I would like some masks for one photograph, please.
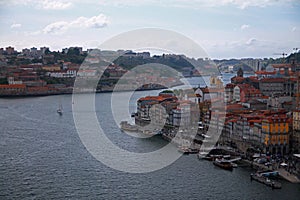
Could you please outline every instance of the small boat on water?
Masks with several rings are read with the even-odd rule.
[[[233,168],[237,168],[238,166],[238,164],[231,162],[233,163],[231,163]]]
[[[217,160],[216,158],[213,162],[214,165],[226,170],[233,170],[233,166],[231,162],[227,160],[217,158]]]
[[[212,161],[213,159],[209,154],[209,152],[201,151],[197,154],[198,159],[201,160],[202,159]]]
[[[179,152],[185,154],[189,154],[189,148],[187,147],[179,147],[178,150]]]
[[[199,153],[199,149],[195,148],[189,148],[189,153],[191,154],[195,154]]]
[[[199,153],[199,149],[195,148],[193,148],[181,146],[182,147],[179,147],[178,151],[184,154],[195,154]]]
[[[63,109],[61,104],[60,103],[58,110],[57,108],[57,113],[61,116],[63,113]]]
[[[275,177],[279,175],[279,172],[277,171],[268,170],[265,170],[261,171],[257,171],[257,174],[259,174],[265,177]]]

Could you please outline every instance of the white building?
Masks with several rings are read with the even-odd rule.
[[[79,70],[77,73],[77,76],[84,77],[91,77],[96,76],[97,72],[96,70],[85,69],[81,69],[83,70]]]

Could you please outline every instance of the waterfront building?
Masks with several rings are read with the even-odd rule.
[[[176,109],[179,104],[177,101],[164,101],[160,104],[155,104],[153,108],[154,108],[154,115],[153,119],[155,124],[160,125],[164,125],[163,122],[165,122],[165,124],[172,127],[174,126],[173,121],[173,110]]]
[[[24,84],[17,84],[7,85],[4,84],[0,85],[0,96],[18,95],[24,95],[26,92],[26,85]]]
[[[262,132],[264,139],[264,150],[265,152],[269,152],[272,154],[279,154],[284,155],[288,153],[289,151],[289,125],[290,121],[286,115],[287,114],[281,114],[277,115],[269,116],[262,120]]]
[[[211,138],[213,142],[218,141],[222,143],[224,142],[223,136],[222,136],[224,132],[224,125],[226,114],[225,112],[217,110],[215,110],[211,112],[209,127],[208,132],[213,135],[209,135]]]
[[[31,95],[29,94],[35,95],[33,94],[45,95],[49,93],[49,88],[46,86],[35,86],[33,87],[28,87],[27,89],[27,93],[25,94]]]
[[[292,139],[291,144],[292,142],[292,146],[294,153],[300,153],[300,110],[295,110],[293,113],[293,131],[291,139]]]
[[[227,118],[224,124],[224,127],[222,133],[222,140],[223,144],[228,145],[230,145],[232,140],[231,140],[233,132],[233,119],[229,119]]]
[[[137,101],[137,111],[136,115],[135,120],[137,124],[145,123],[149,123],[151,121],[150,110],[151,109],[153,105],[163,103],[161,102],[168,101],[173,102],[177,100],[176,96],[163,94],[159,96],[148,96],[141,98]],[[156,110],[154,109],[153,109],[154,111]],[[159,112],[161,112],[160,110]]]
[[[258,148],[262,150],[263,150],[264,139],[266,138],[263,137],[262,130],[262,119],[258,119],[258,120],[253,121],[253,137],[251,138],[252,142],[252,144],[253,146]]]
[[[187,103],[182,103],[181,105],[174,109],[173,110],[173,126],[178,127],[182,126],[185,127],[190,124],[190,105]]]

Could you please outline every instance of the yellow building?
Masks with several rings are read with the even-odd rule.
[[[52,65],[50,66],[42,66],[42,69],[46,71],[52,71],[50,72],[55,71],[60,71],[61,69],[62,68],[58,65]]]
[[[262,120],[262,132],[264,140],[265,151],[270,153],[273,154],[279,154],[283,155],[288,153],[289,151],[289,124],[290,120],[288,119],[286,115],[279,115],[281,116],[275,115],[277,116],[272,116],[265,118],[267,119]]]

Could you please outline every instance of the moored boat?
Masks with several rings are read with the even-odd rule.
[[[218,159],[218,158],[214,160],[213,163],[214,165],[226,170],[232,170],[233,168],[233,167],[232,163],[228,161],[223,159]]]
[[[181,147],[178,148],[178,151],[184,154],[195,154],[199,153],[199,149],[195,148],[193,148],[181,146]]]
[[[189,148],[187,147],[179,147],[178,150],[179,152],[185,154],[189,154]]]

